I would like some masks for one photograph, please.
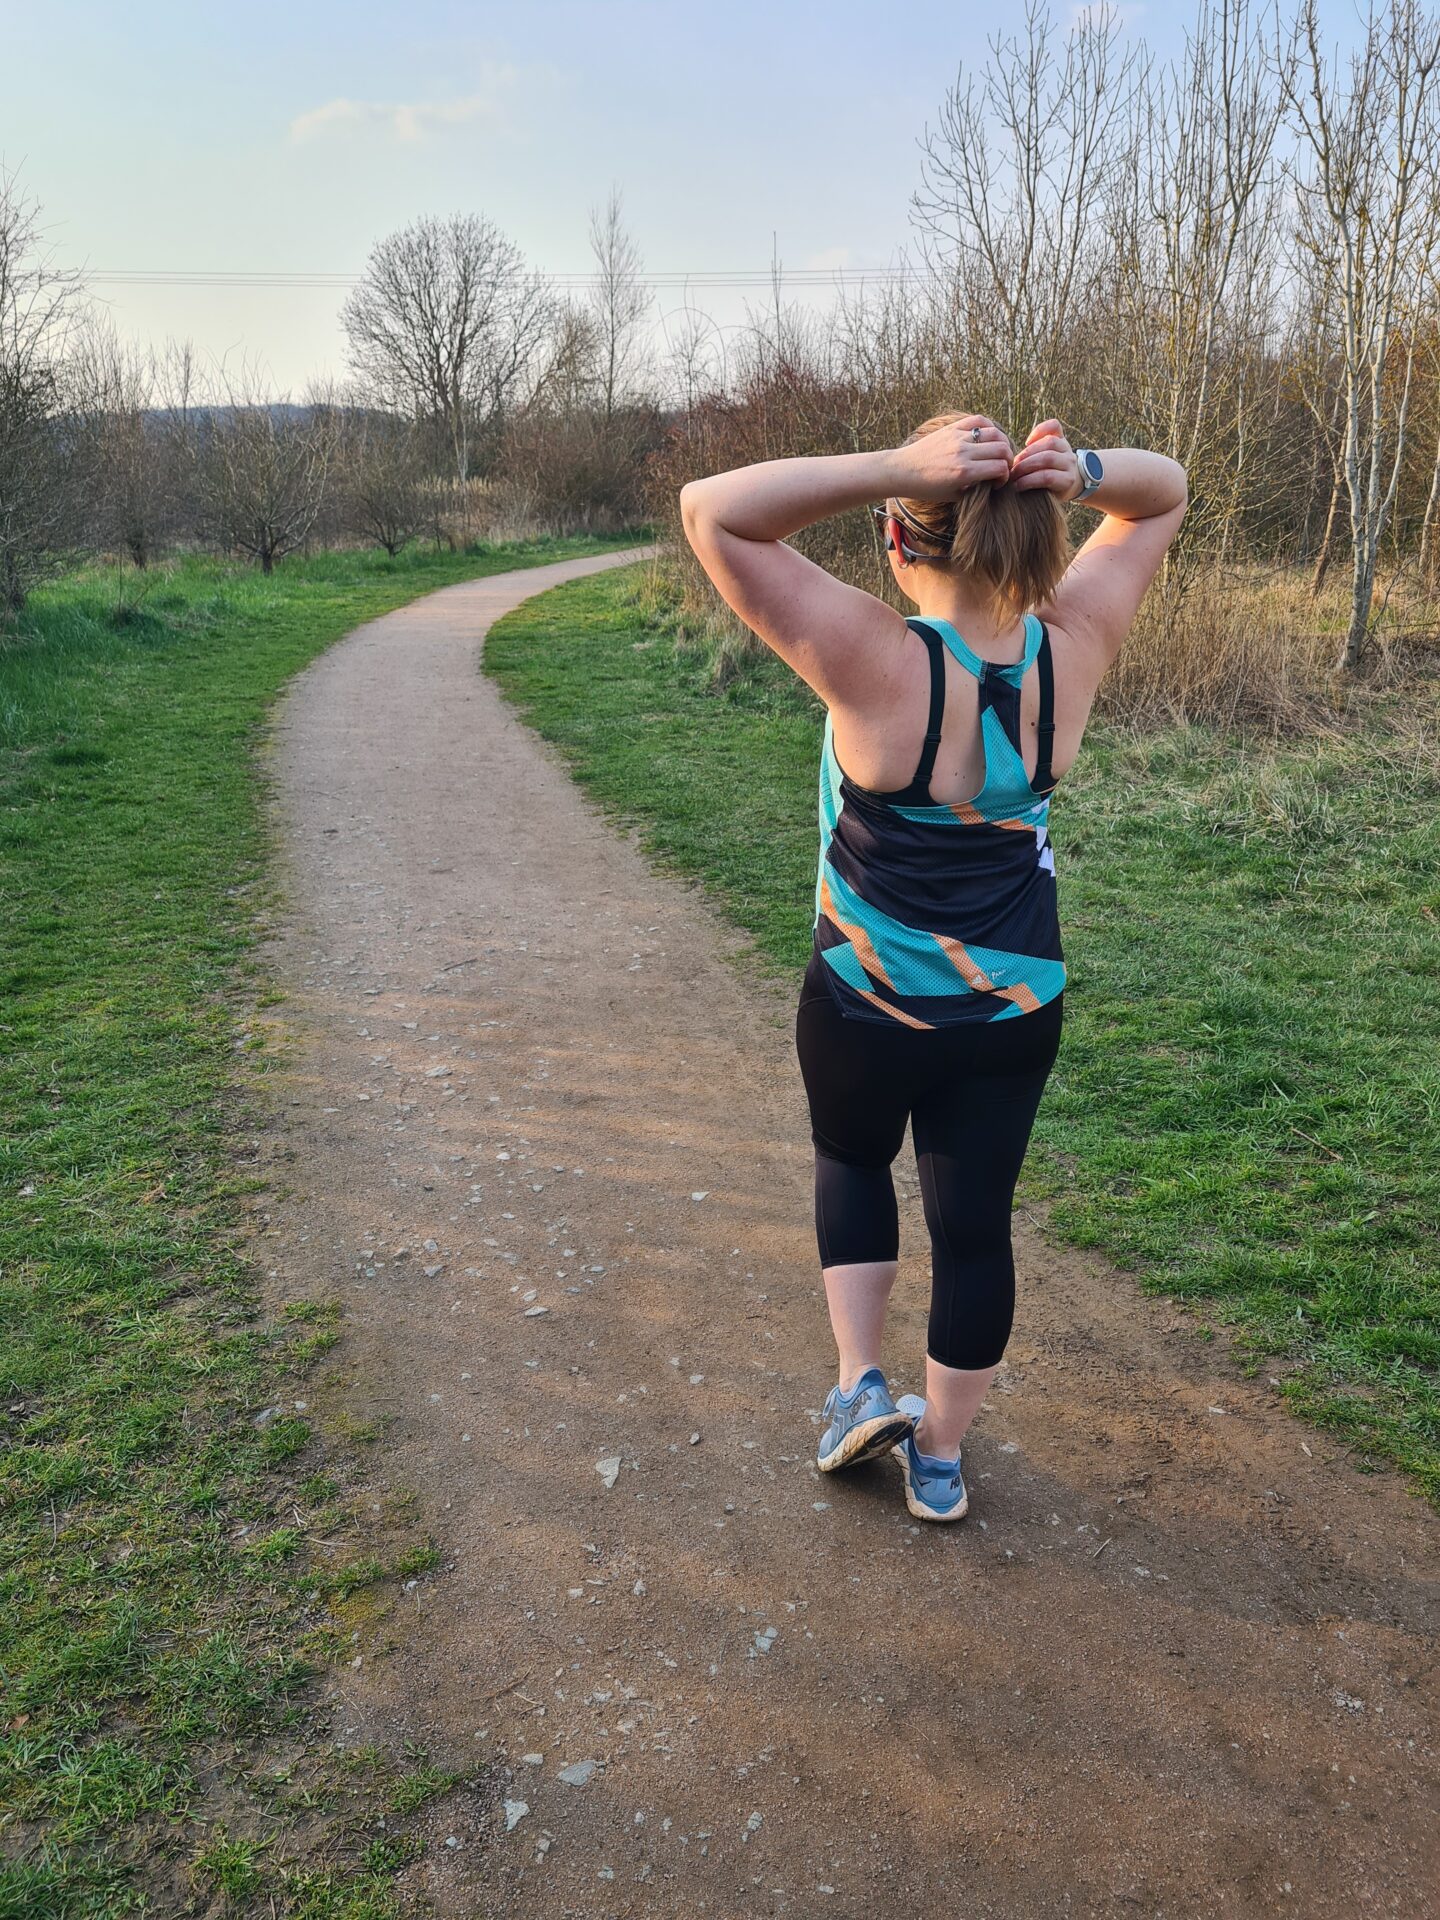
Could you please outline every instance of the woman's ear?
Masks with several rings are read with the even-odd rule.
[[[904,546],[902,529],[898,520],[893,515],[886,523],[886,534],[891,543],[893,561],[896,566],[903,569],[909,565]]]

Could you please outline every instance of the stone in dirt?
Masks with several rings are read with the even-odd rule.
[[[504,1803],[504,1809],[507,1833],[511,1831],[531,1812],[528,1804],[522,1801],[507,1799]]]
[[[597,1769],[598,1763],[592,1759],[586,1759],[569,1765],[559,1770],[558,1779],[570,1785],[581,1786],[587,1784]]]
[[[619,1457],[611,1456],[596,1461],[595,1468],[607,1489],[614,1487],[622,1463]]]

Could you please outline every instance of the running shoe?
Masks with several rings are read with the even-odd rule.
[[[918,1395],[903,1395],[896,1410],[912,1423],[905,1437],[891,1449],[900,1462],[904,1479],[907,1507],[914,1518],[938,1522],[958,1521],[968,1513],[968,1497],[962,1476],[960,1455],[949,1461],[921,1453],[914,1443],[914,1427],[924,1413],[925,1401]]]
[[[823,1410],[827,1423],[820,1442],[816,1464],[823,1473],[878,1457],[909,1436],[912,1425],[910,1417],[897,1409],[879,1367],[872,1367],[863,1373],[847,1395],[837,1386],[831,1390]]]

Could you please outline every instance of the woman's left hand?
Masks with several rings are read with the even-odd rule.
[[[884,455],[887,497],[942,502],[953,500],[966,490],[983,483],[1003,486],[1010,474],[1013,449],[1005,431],[986,416],[967,414]]]
[[[1083,485],[1078,459],[1066,436],[1059,420],[1050,419],[1036,424],[1012,465],[1010,479],[1017,490],[1048,490],[1064,501],[1072,499]]]

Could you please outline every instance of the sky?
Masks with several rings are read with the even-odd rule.
[[[102,274],[358,274],[374,241],[420,214],[477,211],[492,220],[540,270],[561,275],[588,272],[587,214],[616,185],[648,272],[664,275],[766,273],[774,253],[785,269],[885,267],[907,243],[921,136],[962,66],[984,64],[987,36],[1022,26],[1025,0],[963,0],[902,10],[866,0],[526,0],[398,0],[249,0],[245,6],[174,0],[0,0],[0,161],[42,205],[42,223],[56,262]],[[300,391],[310,377],[344,373],[343,286],[120,284],[94,281],[121,333],[141,341],[191,338],[204,357],[261,366],[278,391]],[[1124,30],[1166,58],[1178,52],[1191,3],[1153,0],[1119,7]],[[689,296],[724,326],[738,326],[757,291],[711,287]],[[680,286],[657,288],[658,313],[673,318],[687,296]],[[1087,9],[1053,0],[1057,25]],[[1328,11],[1342,29],[1354,6],[1334,0]]]

